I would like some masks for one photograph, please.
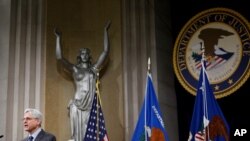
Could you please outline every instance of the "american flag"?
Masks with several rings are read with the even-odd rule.
[[[95,94],[94,100],[92,106],[90,115],[87,127],[87,129],[84,140],[82,141],[109,141],[107,134],[107,132],[105,126],[104,116],[102,111],[99,99],[97,96],[97,94]],[[98,124],[97,122],[98,120]]]

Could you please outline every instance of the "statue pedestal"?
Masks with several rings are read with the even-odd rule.
[[[71,140],[67,140],[70,141],[75,141],[73,139],[69,139]]]

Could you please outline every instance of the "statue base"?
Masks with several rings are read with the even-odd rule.
[[[73,139],[69,139],[71,140],[67,140],[70,141],[75,141]]]

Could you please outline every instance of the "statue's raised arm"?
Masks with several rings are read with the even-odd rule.
[[[94,68],[98,70],[101,69],[102,66],[108,56],[108,55],[110,48],[109,39],[108,30],[110,27],[111,23],[110,19],[109,22],[108,20],[104,28],[104,49],[102,53],[100,55],[97,61],[93,66]]]
[[[64,58],[62,52],[61,38],[62,34],[56,27],[54,30],[54,33],[56,37],[56,58],[58,62],[59,60],[60,64],[61,62],[63,66],[66,70],[67,68],[67,71],[71,72],[73,71],[73,67],[74,65]]]

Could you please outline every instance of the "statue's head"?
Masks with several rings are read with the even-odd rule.
[[[87,63],[91,64],[91,58],[92,60],[90,53],[90,49],[86,48],[83,48],[79,50],[79,55],[77,57],[77,62],[80,63]]]
[[[79,54],[85,53],[90,54],[90,49],[88,48],[82,48],[79,50]]]

